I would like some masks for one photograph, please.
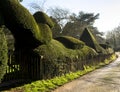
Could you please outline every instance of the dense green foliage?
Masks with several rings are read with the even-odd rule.
[[[40,12],[37,12],[33,15],[38,25],[40,30],[41,30],[41,41],[44,45],[45,44],[49,43],[52,39],[52,33],[51,28],[53,27],[53,23],[51,19],[44,13],[39,11]]]
[[[6,39],[4,34],[2,28],[0,28],[0,82],[3,77],[6,71],[7,62],[8,56],[7,57],[8,53],[6,52],[8,52]]]
[[[37,12],[33,15],[37,23],[41,23],[46,24],[51,28],[52,28],[54,24],[53,23],[51,19],[44,13],[39,11],[40,12]]]
[[[75,51],[75,49],[71,49],[67,48],[60,42],[56,40],[52,40],[49,44],[44,44],[35,49],[36,52],[40,55],[41,55],[46,59],[52,60],[66,58],[72,58],[70,59],[75,58],[76,58],[76,56],[79,58],[84,57],[85,58],[88,54],[88,56],[91,55],[92,56],[97,55],[97,54],[94,49],[91,48],[87,46],[82,46],[84,47],[80,49],[76,49]]]
[[[52,21],[45,13],[41,12],[37,12],[32,16],[28,10],[21,5],[20,4],[18,0],[1,0],[0,3],[0,12],[1,10],[0,20],[3,19],[4,21],[4,25],[10,30],[13,35],[15,39],[15,57],[16,63],[18,63],[20,67],[20,71],[27,77],[24,78],[30,78],[31,80],[42,79],[46,79],[65,74],[70,72],[74,72],[85,68],[86,71],[85,65],[90,65],[98,63],[97,61],[100,60],[99,57],[99,52],[102,55],[106,54],[106,52],[98,43],[95,38],[89,30],[87,29],[84,30],[83,33],[80,38],[82,41],[79,40],[75,38],[68,36],[64,36],[53,39],[52,36],[52,30],[51,32],[53,25],[54,25]],[[76,21],[79,22],[77,26],[79,26],[79,24],[81,20],[85,23],[83,27],[82,28],[86,27],[86,26],[91,26],[96,18],[98,17],[98,15],[94,16],[94,14],[85,14],[87,15],[85,16],[78,16],[82,19]],[[95,56],[97,60],[95,63],[93,60]],[[86,17],[87,16],[90,17],[90,19],[86,19]],[[6,57],[4,58],[0,58],[6,60],[8,58]],[[8,52],[3,49],[0,51]],[[88,25],[86,23],[85,20],[87,20]],[[106,58],[101,56],[103,60],[104,58]],[[4,62],[5,65],[7,63],[5,62]],[[107,50],[111,50],[109,49],[107,48]],[[0,63],[0,64],[4,63],[1,61],[2,63]],[[33,90],[36,91],[36,90],[37,89]]]
[[[96,40],[95,38],[90,31],[86,28],[85,28],[80,38],[80,41],[81,39],[84,43],[85,41],[85,44],[96,50],[98,53],[106,54],[106,52],[99,44]]]
[[[52,40],[50,43],[46,44],[44,44],[40,46],[34,50],[34,53],[36,53],[41,57],[42,55],[42,58],[41,62],[43,66],[44,65],[42,69],[43,69],[44,73],[42,73],[45,79],[46,78],[50,78],[54,76],[64,74],[71,71],[75,71],[83,68],[83,64],[85,64],[85,62],[81,62],[87,57],[93,57],[97,55],[97,53],[91,48],[87,46],[83,46],[83,48],[79,49],[72,49],[66,48],[63,44],[56,40]],[[79,63],[76,63],[77,62]]]
[[[27,9],[22,6],[18,1],[19,0],[0,0],[0,10],[3,16],[5,25],[12,33],[15,38],[15,43],[16,47],[23,48],[34,48],[41,44],[41,34],[37,24],[34,18]]]
[[[100,46],[106,50],[107,54],[115,53],[114,52],[114,50],[107,44],[100,44]]]
[[[45,44],[49,43],[52,39],[52,32],[50,28],[47,24],[39,23],[38,24],[39,28],[41,31],[41,41],[44,45]]]
[[[85,46],[84,42],[81,41],[75,38],[68,36],[62,36],[64,37],[60,37],[54,38],[59,41],[64,45],[67,47],[65,48],[75,49],[79,49],[83,48],[84,44]]]

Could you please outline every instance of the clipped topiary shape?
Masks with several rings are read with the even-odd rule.
[[[92,33],[86,28],[85,28],[80,38],[80,41],[81,39],[84,43],[85,41],[85,44],[94,49],[99,53],[104,53],[105,55],[106,52],[98,43]]]
[[[47,24],[38,23],[39,28],[41,31],[41,42],[45,44],[49,43],[52,39],[52,32],[50,28]]]
[[[0,82],[6,72],[7,63],[8,59],[7,52],[8,54],[7,42],[5,36],[4,32],[3,34],[2,28],[0,28]]]
[[[45,13],[38,11],[40,12],[37,12],[33,15],[38,25],[40,30],[41,30],[41,42],[45,44],[49,43],[52,39],[52,32],[50,28],[53,27],[53,23],[51,19],[50,20],[50,16],[49,18]]]
[[[64,46],[70,49],[79,49],[83,48],[84,44],[85,46],[84,42],[81,41],[75,38],[68,36],[62,36],[64,37],[60,37],[54,38],[59,41],[63,44],[66,45]]]
[[[41,43],[41,34],[37,24],[34,18],[27,9],[22,6],[18,1],[19,0],[0,0],[0,10],[3,16],[4,20],[4,22],[7,28],[9,28],[13,35],[14,35],[15,39],[15,46],[18,48],[34,48],[40,45]]]
[[[65,48],[63,44],[56,40],[52,39],[50,43],[49,44],[45,44],[41,45],[33,50],[39,54],[39,55],[43,55],[44,57],[45,58],[51,60],[53,60],[59,57],[64,56],[64,57],[67,56],[67,48]]]
[[[50,78],[55,76],[59,76],[59,75],[75,71],[80,68],[84,66],[81,66],[87,63],[83,62],[82,61],[82,60],[88,57],[93,57],[97,55],[96,51],[93,49],[85,45],[82,49],[79,49],[75,50],[66,48],[62,43],[56,40],[52,39],[50,43],[49,44],[45,44],[38,46],[40,47],[35,48],[33,52],[37,55],[35,56],[39,56],[40,59],[41,57],[41,72],[40,72],[42,76],[45,80],[45,78]]]
[[[38,12],[37,12],[33,15],[37,23],[41,23],[46,24],[51,28],[52,28],[54,24],[53,23],[51,19],[49,18],[51,17],[49,17],[44,13],[40,11]]]

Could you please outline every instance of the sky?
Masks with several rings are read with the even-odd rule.
[[[93,13],[95,14],[100,13],[99,19],[96,20],[94,24],[95,28],[96,26],[100,32],[104,32],[107,33],[105,32],[110,31],[112,30],[120,24],[120,0],[46,0],[45,4],[44,5],[44,9],[49,9],[51,7],[61,7],[63,9],[68,9],[71,13],[75,13],[78,14],[78,12],[82,11],[86,13]],[[42,0],[23,0],[22,5],[23,5],[31,11],[30,4],[34,3],[41,4]]]

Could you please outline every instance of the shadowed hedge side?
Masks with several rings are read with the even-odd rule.
[[[6,72],[6,68],[7,64],[8,56],[7,57],[8,53],[7,42],[4,34],[2,28],[0,28],[0,82]]]

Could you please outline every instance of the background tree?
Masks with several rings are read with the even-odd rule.
[[[79,12],[78,17],[77,15],[73,13],[74,14],[71,14],[69,18],[71,18],[68,20],[70,20],[65,26],[63,29],[63,30],[62,34],[65,35],[74,36],[72,37],[79,38],[83,30],[87,27],[90,27],[88,28],[93,30],[91,31],[97,31],[92,33],[98,33],[98,32],[97,28],[93,26],[94,23],[97,18],[98,20],[99,14],[94,15],[93,13],[89,13]]]
[[[47,14],[48,12],[54,22],[54,24],[55,24],[53,29],[52,30],[53,35],[54,39],[56,37],[63,36],[65,35],[74,37],[79,39],[81,34],[84,29],[84,28],[89,27],[89,29],[92,29],[92,32],[98,41],[100,42],[104,39],[101,36],[102,33],[98,31],[96,27],[93,26],[95,21],[95,20],[99,18],[99,13],[95,15],[94,13],[86,13],[82,11],[77,15],[74,13],[71,14],[68,9],[64,9],[59,7],[54,7],[47,9]],[[36,4],[37,3],[33,3],[32,2],[31,7],[38,11],[44,11],[44,7],[46,0],[43,0],[40,5]]]
[[[91,32],[92,33],[99,44],[105,44],[106,42],[105,38],[103,38],[104,34],[103,32],[98,32],[100,31],[96,28],[98,27],[90,26],[88,27]]]
[[[69,19],[70,13],[68,9],[63,9],[59,7],[54,7],[56,8],[50,8],[49,11],[50,16],[52,16],[60,26],[62,29],[67,22],[68,20],[69,22]]]
[[[32,3],[30,4],[31,8],[35,10],[36,11],[44,11],[45,13],[45,11],[44,7],[47,0],[41,0],[40,3]]]
[[[120,24],[119,26],[110,31],[108,31],[106,37],[106,41],[109,42],[112,47],[117,50],[120,50]]]
[[[61,30],[62,30],[56,19],[51,17],[51,19],[54,23],[54,26],[51,31],[52,31],[53,37],[54,38],[61,36]]]

